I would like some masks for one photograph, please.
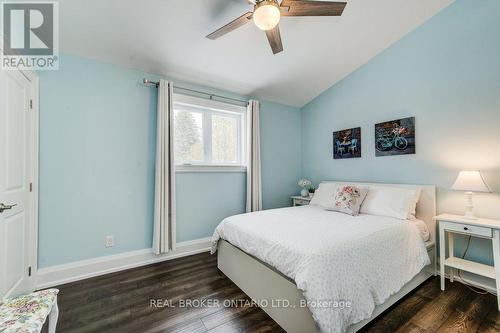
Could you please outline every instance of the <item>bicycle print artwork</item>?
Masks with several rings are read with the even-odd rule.
[[[406,118],[380,123],[375,125],[375,148],[376,156],[383,156],[400,155],[415,154],[416,151],[415,146],[415,117]]]

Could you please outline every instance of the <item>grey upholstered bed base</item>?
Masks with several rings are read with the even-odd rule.
[[[220,240],[218,246],[218,268],[250,297],[284,329],[289,333],[298,333],[319,332],[308,307],[300,306],[305,300],[301,292],[291,280],[267,265],[224,240]],[[384,311],[426,280],[435,273],[435,263],[433,263],[425,268],[397,293],[393,295],[384,303],[376,307],[371,317],[350,327],[348,332],[356,332]],[[427,247],[430,258],[435,261],[435,247],[431,242]]]

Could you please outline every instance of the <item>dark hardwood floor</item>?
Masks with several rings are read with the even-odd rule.
[[[250,301],[243,292],[216,268],[216,257],[208,254],[200,254],[76,282],[60,286],[59,302],[60,314],[57,332],[73,332],[77,333],[90,332],[138,332],[142,333],[161,332],[284,332],[263,310],[245,303]],[[438,278],[431,278],[420,287],[384,313],[374,322],[364,329],[363,332],[500,332],[500,316],[496,306],[496,298],[491,295],[477,295],[459,283],[448,283],[446,292],[440,292]],[[180,302],[190,299],[208,302],[202,307],[181,307]],[[223,303],[231,301],[241,306],[233,307],[225,307]],[[164,300],[162,304],[157,300],[156,307],[150,304],[158,299]]]

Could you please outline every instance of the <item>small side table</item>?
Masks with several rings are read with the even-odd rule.
[[[297,196],[291,196],[292,202],[293,202],[293,206],[301,206],[308,205],[310,202],[312,198],[311,196],[307,197]]]
[[[450,281],[453,282],[454,273],[453,269],[457,269],[469,272],[496,280],[496,286],[498,306],[500,312],[500,221],[496,220],[479,218],[474,220],[465,218],[462,216],[447,214],[442,214],[433,218],[439,222],[440,263],[441,281],[441,290],[445,290],[445,267],[450,267],[453,271],[450,275]],[[457,233],[491,240],[493,250],[494,266],[486,265],[469,260],[455,257],[453,250],[453,235]],[[446,251],[445,240],[446,232],[448,237],[449,253],[448,258],[446,258]]]

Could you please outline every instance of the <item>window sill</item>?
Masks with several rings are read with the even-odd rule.
[[[177,165],[175,168],[176,173],[219,173],[238,172],[243,173],[248,169],[244,166],[217,165]]]

